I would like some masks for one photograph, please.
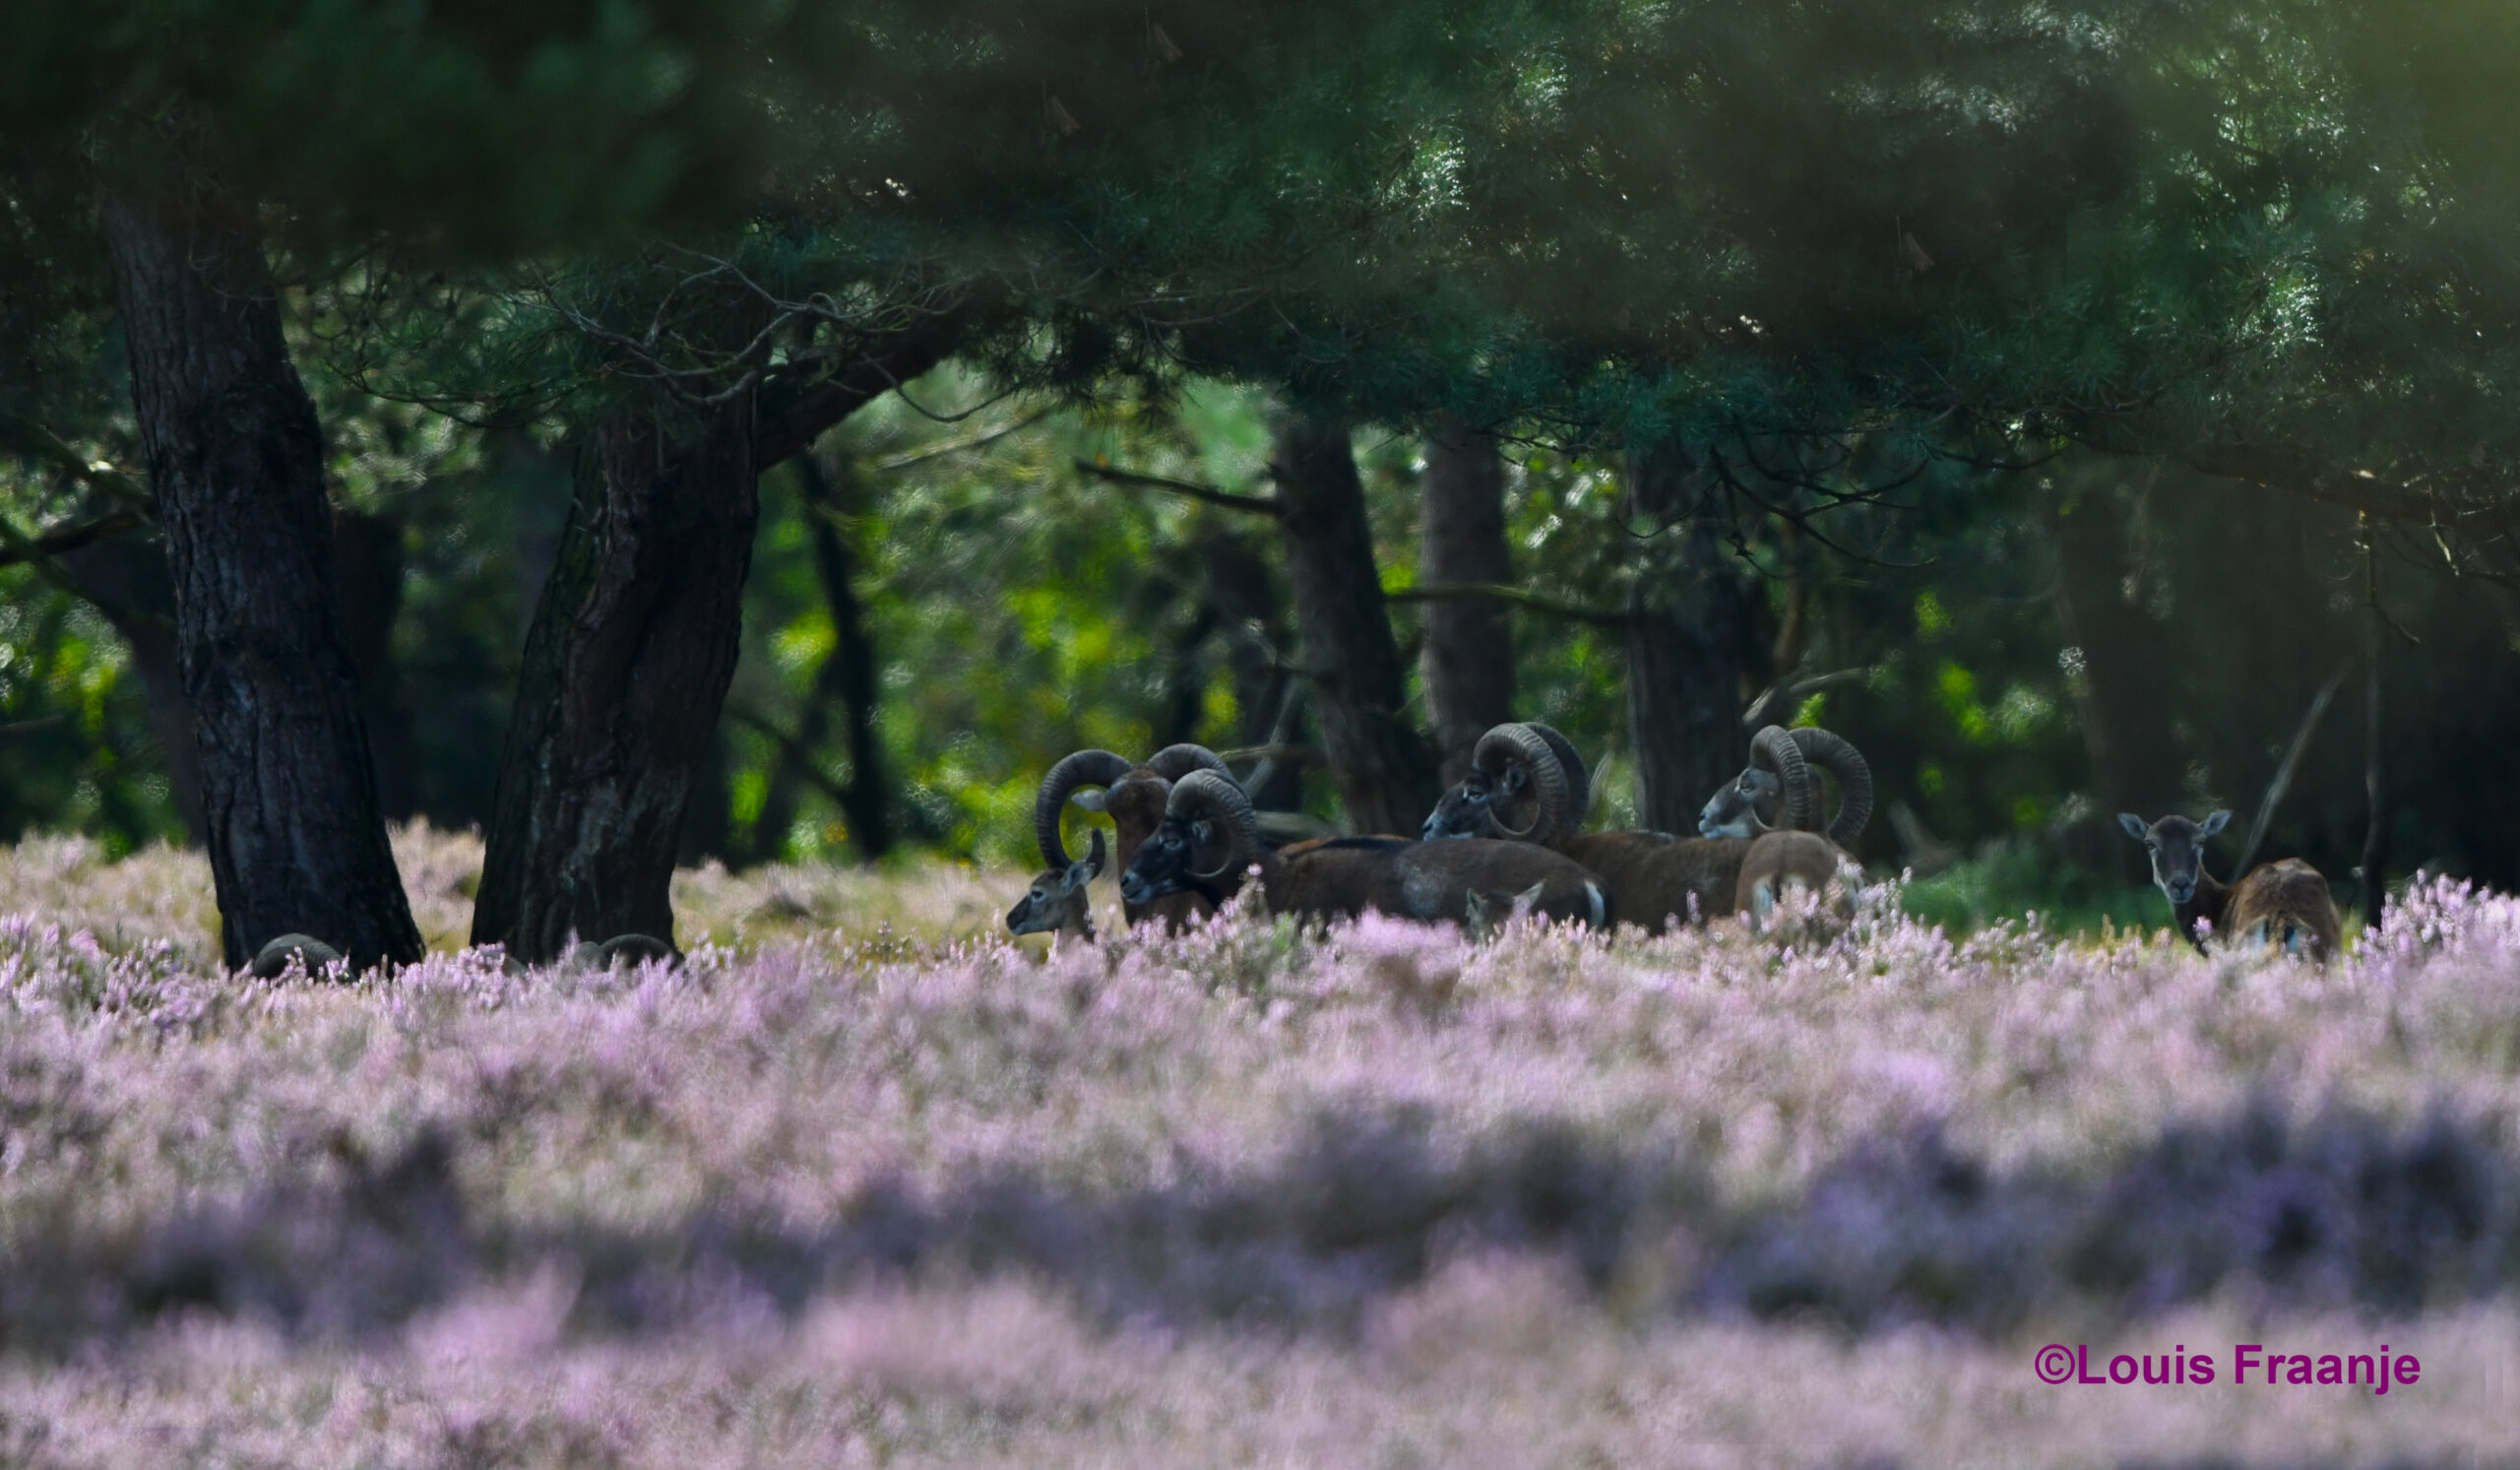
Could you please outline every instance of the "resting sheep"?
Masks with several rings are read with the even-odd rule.
[[[1736,881],[1733,908],[1763,926],[1773,913],[1779,900],[1792,888],[1799,887],[1823,896],[1826,909],[1841,922],[1853,917],[1853,893],[1846,871],[1853,860],[1835,843],[1815,832],[1775,830],[1752,839]]]
[[[1037,794],[1034,817],[1037,842],[1046,868],[1063,873],[1073,864],[1059,834],[1062,809],[1070,802],[1112,818],[1115,861],[1123,869],[1162,824],[1172,784],[1193,771],[1206,770],[1231,781],[1226,762],[1201,745],[1182,743],[1166,747],[1139,764],[1107,750],[1090,749],[1071,753],[1051,767]],[[1148,905],[1123,901],[1124,918],[1132,926],[1151,917],[1175,929],[1212,914],[1214,906],[1196,893],[1183,893]]]
[[[1256,814],[1241,788],[1210,772],[1193,772],[1174,784],[1160,832],[1140,848],[1120,880],[1125,901],[1146,904],[1175,893],[1193,892],[1220,906],[1239,892],[1255,865],[1268,911],[1309,918],[1354,917],[1370,911],[1422,921],[1464,924],[1470,920],[1469,896],[1473,891],[1520,894],[1538,886],[1530,912],[1602,927],[1609,915],[1603,886],[1576,863],[1534,844],[1484,841],[1426,843],[1392,837],[1335,838],[1274,853],[1260,846]]]
[[[1506,837],[1547,845],[1599,876],[1607,891],[1610,907],[1623,919],[1660,933],[1673,918],[1694,921],[1735,911],[1743,868],[1753,844],[1749,834],[1685,839],[1645,831],[1583,834],[1580,830],[1581,762],[1556,733],[1526,724],[1492,728],[1475,749],[1472,774],[1445,795],[1423,826],[1427,837]],[[1841,817],[1850,838],[1869,811],[1871,789],[1868,772],[1847,742],[1819,732],[1818,740],[1770,726],[1752,739],[1752,771],[1726,789],[1744,788],[1761,831],[1767,822],[1754,811],[1762,799],[1794,827],[1814,820],[1820,795],[1803,751],[1818,748],[1844,789]],[[1544,774],[1548,765],[1558,766],[1558,780]]]

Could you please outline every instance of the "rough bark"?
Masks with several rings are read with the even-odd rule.
[[[1727,547],[1721,504],[1704,482],[1704,473],[1679,444],[1664,443],[1631,452],[1628,469],[1630,516],[1649,522],[1656,532],[1640,543],[1627,633],[1627,691],[1631,737],[1637,768],[1638,820],[1647,828],[1678,834],[1693,832],[1705,799],[1745,764],[1748,735],[1739,722],[1752,613],[1751,591]]]
[[[1431,747],[1400,715],[1406,696],[1404,665],[1393,637],[1375,563],[1362,490],[1346,423],[1291,413],[1279,425],[1272,460],[1292,592],[1303,646],[1301,661],[1315,682],[1317,715],[1326,755],[1349,817],[1359,832],[1414,833],[1440,792]]]
[[[582,456],[576,500],[530,631],[489,827],[472,938],[533,963],[554,960],[575,937],[598,942],[626,932],[673,936],[668,888],[687,809],[738,655],[741,594],[758,515],[752,400],[742,395],[696,423],[669,407],[623,413],[598,425]]]
[[[489,825],[472,935],[531,963],[556,958],[573,932],[588,940],[633,932],[671,937],[668,887],[691,794],[723,709],[740,642],[741,596],[758,517],[758,476],[869,401],[935,366],[951,342],[951,321],[936,317],[837,376],[798,394],[739,395],[701,419],[661,405],[602,422],[582,461],[576,499],[530,629]]]
[[[1430,721],[1441,756],[1441,780],[1448,786],[1467,776],[1474,747],[1487,729],[1514,718],[1515,674],[1510,617],[1504,605],[1481,597],[1431,601],[1422,607],[1421,674]],[[1421,581],[1433,584],[1510,585],[1513,579],[1505,536],[1503,462],[1492,437],[1449,422],[1429,438],[1421,509]]]
[[[181,689],[192,708],[206,836],[228,965],[239,966],[281,933],[303,930],[336,946],[357,966],[416,960],[421,950],[380,814],[356,673],[342,637],[343,607],[323,480],[324,447],[315,413],[284,349],[279,303],[249,212],[203,190],[186,197],[108,193],[102,210],[122,310],[138,418],[165,536]]]

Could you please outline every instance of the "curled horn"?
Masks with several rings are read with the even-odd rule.
[[[1232,773],[1225,761],[1206,746],[1186,742],[1168,745],[1149,758],[1144,764],[1167,782],[1175,782],[1194,770],[1210,770],[1232,781]]]
[[[1546,742],[1565,774],[1568,789],[1567,809],[1564,825],[1570,835],[1581,830],[1590,809],[1591,799],[1591,774],[1570,739],[1549,726],[1537,722],[1522,722]]]
[[[1497,771],[1510,762],[1519,761],[1526,769],[1541,809],[1529,825],[1519,830],[1508,828],[1495,818],[1492,801],[1488,811],[1497,831],[1510,840],[1544,842],[1566,817],[1569,799],[1569,778],[1546,739],[1526,724],[1511,724],[1495,727],[1483,735],[1474,750],[1474,766],[1485,771]]]
[[[1832,733],[1812,727],[1793,730],[1793,739],[1808,765],[1835,775],[1841,794],[1838,815],[1827,826],[1827,836],[1841,847],[1849,846],[1866,824],[1873,802],[1873,785],[1867,762],[1851,742]],[[1812,820],[1815,827],[1824,812],[1814,776]]]
[[[1229,824],[1235,837],[1228,856],[1219,867],[1209,870],[1192,869],[1192,876],[1206,882],[1240,870],[1253,861],[1259,850],[1258,819],[1248,797],[1231,779],[1206,770],[1195,770],[1174,784],[1166,803],[1166,816],[1186,818],[1221,817]]]
[[[1034,815],[1038,845],[1045,864],[1062,869],[1071,864],[1060,835],[1061,809],[1077,789],[1087,786],[1109,787],[1133,769],[1132,762],[1113,752],[1100,748],[1076,751],[1057,762],[1045,776],[1037,796]]]
[[[1778,776],[1783,792],[1777,827],[1789,830],[1810,830],[1816,820],[1814,780],[1791,732],[1772,724],[1760,730],[1751,741],[1752,764],[1765,767]]]

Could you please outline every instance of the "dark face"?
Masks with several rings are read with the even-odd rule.
[[[1218,822],[1167,815],[1157,833],[1140,847],[1123,873],[1120,887],[1125,903],[1143,905],[1169,894],[1189,889],[1197,873],[1214,871],[1225,863],[1230,845]],[[1229,888],[1238,878],[1222,885]]]
[[[1768,826],[1782,791],[1781,781],[1775,774],[1754,767],[1744,770],[1736,780],[1724,786],[1702,808],[1699,830],[1703,838],[1752,838]]]
[[[1421,839],[1430,841],[1448,838],[1467,838],[1480,835],[1485,830],[1488,799],[1487,781],[1483,773],[1474,772],[1469,778],[1447,791],[1421,826]]]
[[[1464,781],[1447,792],[1421,827],[1421,839],[1500,837],[1509,832],[1524,833],[1536,817],[1528,773],[1516,764],[1496,773],[1475,768]]]
[[[2121,828],[2147,848],[2156,884],[2174,905],[2184,905],[2194,898],[2198,884],[2204,841],[2222,831],[2230,817],[2229,811],[2214,811],[2201,823],[2173,813],[2147,826],[2133,814],[2120,814]]]

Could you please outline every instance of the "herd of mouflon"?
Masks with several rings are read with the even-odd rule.
[[[1276,847],[1264,841],[1254,805],[1222,757],[1198,744],[1173,744],[1139,762],[1101,748],[1072,752],[1046,773],[1035,801],[1035,834],[1045,865],[1005,918],[1010,931],[1094,938],[1088,884],[1116,864],[1126,921],[1178,928],[1215,913],[1255,881],[1264,910],[1308,919],[1354,918],[1367,912],[1460,926],[1480,939],[1515,918],[1540,917],[1604,929],[1622,922],[1658,934],[1673,925],[1744,916],[1763,926],[1789,889],[1818,895],[1824,914],[1845,919],[1861,870],[1849,851],[1873,809],[1870,767],[1851,742],[1823,729],[1765,727],[1752,738],[1750,764],[1706,800],[1694,838],[1654,831],[1583,831],[1592,794],[1588,768],[1565,735],[1544,724],[1519,721],[1491,728],[1477,744],[1468,776],[1443,794],[1417,836],[1327,836]],[[2341,949],[2341,921],[2322,875],[2298,858],[2260,863],[2229,885],[2204,870],[2201,848],[2231,817],[2218,809],[2200,822],[2175,813],[2152,822],[2121,814],[2123,829],[2148,849],[2154,877],[2189,942],[2270,948],[2323,962]],[[344,963],[335,947],[307,933],[286,933],[264,946],[248,967],[258,977],[324,972]],[[671,942],[641,933],[575,946],[562,965],[595,970],[682,958]],[[1084,857],[1070,857],[1060,831],[1069,804],[1109,817],[1112,843],[1096,827]]]
[[[1415,839],[1393,835],[1317,838],[1276,848],[1264,842],[1254,805],[1222,758],[1198,744],[1173,744],[1138,763],[1105,749],[1075,751],[1046,773],[1035,802],[1036,835],[1045,866],[1005,919],[1010,931],[1094,938],[1087,885],[1116,863],[1125,919],[1176,927],[1211,915],[1253,883],[1267,912],[1322,920],[1375,913],[1461,926],[1478,938],[1515,917],[1538,916],[1604,928],[1624,922],[1658,933],[1674,925],[1743,915],[1763,924],[1789,888],[1820,895],[1825,911],[1844,918],[1861,870],[1848,851],[1870,815],[1874,792],[1868,764],[1849,740],[1821,729],[1766,727],[1751,741],[1751,763],[1706,801],[1695,838],[1651,831],[1583,831],[1592,794],[1588,768],[1564,735],[1537,722],[1497,725],[1477,742],[1469,775],[1444,794]],[[2148,824],[2130,813],[2119,821],[2149,851],[2154,877],[2189,942],[2267,947],[2324,962],[2341,947],[2341,923],[2323,876],[2298,858],[2259,864],[2228,886],[2203,869],[2201,845],[2227,825],[2227,810],[2198,821],[2174,814]],[[1070,857],[1060,830],[1069,803],[1110,818],[1112,845],[1095,828],[1085,857]],[[1836,811],[1828,812],[1825,775],[1837,788]]]

